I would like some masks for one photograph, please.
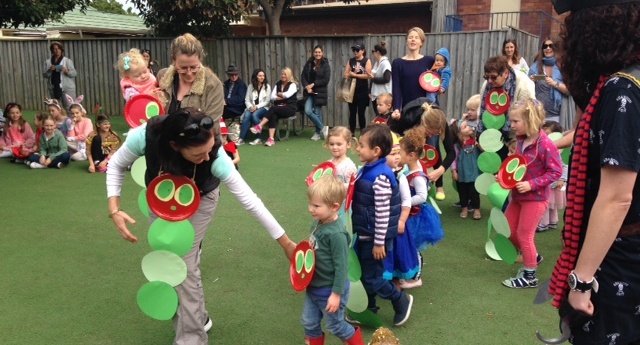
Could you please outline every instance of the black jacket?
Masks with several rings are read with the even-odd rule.
[[[312,75],[314,64],[314,58],[310,57],[306,63],[302,71],[300,80],[302,85],[304,98],[306,99],[308,95],[305,88],[309,84],[314,84],[313,91],[316,93],[315,104],[319,106],[326,105],[328,97],[328,85],[330,81],[331,71],[329,63],[327,59],[323,57],[322,61],[319,67],[315,72],[315,80]]]

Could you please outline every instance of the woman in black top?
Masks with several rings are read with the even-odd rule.
[[[309,58],[304,67],[301,74],[301,85],[303,88],[303,95],[305,102],[305,114],[314,124],[316,128],[315,133],[310,140],[318,141],[321,137],[321,133],[325,139],[328,133],[328,127],[323,126],[322,115],[322,106],[327,104],[328,93],[327,86],[330,80],[331,72],[330,66],[327,59],[323,56],[323,48],[320,44],[313,48],[313,56]]]
[[[361,130],[367,125],[365,115],[366,108],[369,103],[368,80],[370,77],[372,66],[371,62],[366,56],[365,47],[363,43],[358,43],[351,47],[354,57],[349,60],[345,67],[344,76],[348,78],[356,78],[356,85],[353,100],[349,105],[350,116],[349,117],[349,127],[352,133],[355,133],[356,121],[356,113]]]

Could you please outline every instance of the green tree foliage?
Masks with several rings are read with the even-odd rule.
[[[156,36],[173,37],[188,32],[199,38],[207,38],[228,36],[230,32],[229,22],[240,20],[243,12],[243,3],[235,0],[132,0],[133,4],[137,7],[146,24],[153,30]]]
[[[65,13],[74,9],[77,5],[81,6],[81,11],[85,11],[90,0],[0,0],[0,27],[8,28],[17,28],[21,26],[31,27],[35,27],[44,25],[46,21],[53,20],[60,20]]]
[[[115,0],[91,0],[90,6],[101,12],[107,13],[127,15],[125,14],[131,14],[130,11],[127,13],[119,2]]]

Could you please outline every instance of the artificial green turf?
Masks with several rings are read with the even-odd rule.
[[[170,344],[173,338],[172,323],[153,320],[143,314],[136,305],[136,292],[146,281],[140,269],[141,259],[151,250],[146,241],[148,223],[137,208],[137,195],[141,189],[127,176],[122,195],[122,207],[139,222],[130,228],[141,240],[135,246],[121,239],[107,215],[105,174],[88,174],[86,162],[74,162],[64,169],[32,169],[2,159],[0,163],[3,203],[0,209],[1,228],[0,259],[0,344]],[[379,301],[381,317],[404,344],[536,344],[535,329],[554,337],[557,332],[557,313],[549,304],[535,305],[531,304],[539,289],[515,290],[503,287],[500,282],[516,273],[518,266],[488,259],[484,251],[489,207],[486,198],[482,199],[483,220],[461,219],[451,204],[458,200],[447,173],[445,177],[446,200],[438,203],[443,211],[444,241],[426,251],[422,287],[408,291],[416,297],[410,320],[402,327],[392,327],[393,309],[388,301]],[[302,344],[304,335],[300,323],[303,294],[294,292],[288,280],[288,263],[278,245],[223,187],[221,201],[204,243],[201,267],[207,307],[214,321],[210,344]],[[240,146],[240,172],[295,241],[307,236],[311,219],[307,210],[304,178],[314,166],[331,156],[320,142],[309,141],[312,131],[308,128],[303,135],[270,147]],[[541,281],[549,277],[561,246],[559,230],[536,235],[537,250],[546,257],[538,270]],[[112,118],[113,126],[121,133],[125,126],[121,118]],[[337,338],[328,335],[326,344],[340,344]],[[364,328],[365,339],[369,338],[374,329]],[[355,152],[349,154],[357,162]]]

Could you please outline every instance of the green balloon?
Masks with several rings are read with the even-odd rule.
[[[502,188],[499,183],[495,182],[489,186],[487,193],[488,198],[493,207],[500,209],[502,208],[509,194],[509,190]]]
[[[353,248],[350,248],[349,252],[348,263],[348,275],[349,281],[354,282],[359,281],[361,278],[362,273],[361,268],[358,257]]]
[[[493,241],[495,245],[496,251],[502,260],[512,265],[515,261],[517,256],[517,252],[514,246],[508,238],[501,234],[497,234]]]
[[[493,174],[497,173],[500,168],[501,164],[501,158],[497,153],[493,152],[484,152],[479,155],[477,163],[479,168],[481,172]]]
[[[486,128],[490,129],[494,129],[498,130],[502,128],[506,122],[506,118],[504,114],[502,115],[497,115],[497,116],[492,114],[487,111],[485,111],[482,117],[482,121]]]
[[[178,256],[182,256],[188,253],[194,245],[195,233],[193,226],[188,220],[184,220],[176,222],[165,220],[161,218],[157,218],[153,222],[148,232],[148,238],[149,244],[153,250],[163,250],[168,251]]]
[[[158,281],[152,281],[145,284],[138,290],[137,297],[137,304],[142,311],[153,319],[164,321],[169,320],[174,316],[177,310],[178,302],[178,297],[177,293],[173,287],[166,283]]]
[[[146,196],[146,189],[142,189],[138,196],[138,205],[140,209],[140,210],[144,216],[149,217],[149,208]]]
[[[493,207],[490,213],[490,222],[491,224],[498,234],[501,234],[507,237],[509,237],[511,233],[510,227],[508,222],[503,212],[500,209]]]
[[[368,297],[366,292],[360,280],[355,282],[351,282],[350,287],[349,296],[347,302],[347,308],[357,313],[363,312],[367,309],[368,303]]]
[[[131,175],[135,182],[141,187],[146,188],[145,180],[146,164],[146,160],[145,156],[141,156],[132,164],[131,171]]]
[[[487,173],[482,173],[476,180],[474,184],[476,189],[479,193],[483,195],[487,195],[489,187],[494,183],[496,182],[495,176],[493,174]]]
[[[360,313],[357,313],[347,308],[347,313],[350,318],[354,320],[359,321],[361,325],[376,328],[384,326],[383,322],[377,314],[368,309]]]
[[[485,245],[485,251],[488,256],[492,259],[498,261],[502,260],[500,256],[499,256],[494,243],[491,239],[488,239]]]
[[[171,286],[176,286],[182,283],[186,279],[187,273],[186,263],[177,255],[171,252],[163,250],[156,250],[143,257],[141,265],[145,277],[150,281],[160,281],[168,284]]]
[[[496,152],[502,148],[503,144],[501,139],[502,135],[500,131],[496,129],[487,129],[480,135],[479,140],[482,149],[487,152]]]

